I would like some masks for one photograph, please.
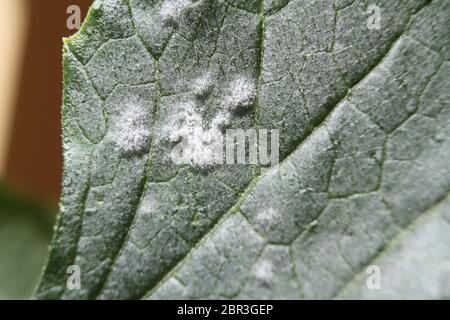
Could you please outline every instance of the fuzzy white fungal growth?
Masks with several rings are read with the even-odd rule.
[[[231,82],[230,87],[230,94],[228,100],[231,109],[235,109],[239,107],[245,107],[251,105],[254,101],[256,97],[256,87],[253,81],[243,77],[239,77]]]
[[[256,279],[265,285],[270,285],[273,279],[273,266],[271,262],[267,260],[263,260],[257,264],[254,269],[254,274]]]
[[[190,0],[166,0],[163,4],[160,13],[161,18],[164,23],[174,23],[176,24],[179,17],[184,9],[192,3],[192,1]]]
[[[191,101],[182,103],[178,108],[180,110],[177,117],[171,120],[166,130],[169,133],[164,135],[169,141],[176,144],[171,153],[171,159],[177,164],[189,164],[196,167],[204,168],[212,165],[223,164],[224,156],[223,148],[224,138],[222,133],[223,129],[230,125],[231,121],[232,113],[237,107],[252,105],[256,96],[256,89],[253,82],[243,77],[239,77],[230,83],[230,92],[221,105],[221,109],[212,120],[209,128],[204,129],[202,116],[196,110],[195,103]],[[209,93],[212,87],[211,76],[208,72],[202,77],[198,78],[192,85],[193,91],[197,98],[203,98]]]
[[[178,116],[171,121],[165,130],[171,133],[169,135],[169,140],[172,142],[178,142],[182,138],[188,136],[193,135],[195,131],[202,128],[202,118],[200,114],[195,110],[195,104],[192,102],[185,102],[178,106],[179,111]]]
[[[218,113],[213,120],[212,123],[211,127],[216,129],[217,130],[221,130],[225,128],[230,125],[231,121],[231,115],[229,112],[225,112],[221,111],[223,112]]]
[[[157,213],[159,209],[159,204],[156,200],[148,198],[145,198],[142,202],[140,206],[139,211],[144,215],[151,215]]]
[[[279,212],[272,208],[265,209],[267,210],[262,211],[258,214],[257,214],[255,218],[257,223],[263,228],[267,230],[271,226],[275,224],[279,221],[280,217]]]
[[[195,80],[193,86],[193,90],[195,95],[198,99],[202,99],[206,97],[211,91],[212,87],[211,75],[208,73],[203,76]]]
[[[134,105],[130,105],[117,117],[116,124],[117,132],[115,136],[115,144],[119,151],[125,154],[139,152],[145,150],[148,146],[152,134],[148,128],[148,112],[142,106]]]
[[[203,168],[217,163],[222,158],[223,152],[222,150],[223,138],[220,131],[215,126],[208,129],[203,129],[203,121],[202,117],[195,109],[195,105],[191,102],[187,102],[179,106],[179,116],[171,121],[167,129],[171,131],[168,137],[169,141],[177,144],[173,149],[171,153],[172,160],[177,164],[188,164],[197,167]]]

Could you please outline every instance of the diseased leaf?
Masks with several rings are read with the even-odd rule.
[[[37,294],[39,298],[113,299],[160,298],[262,298],[405,297],[440,298],[449,295],[441,280],[447,277],[450,254],[447,198],[450,190],[450,43],[449,30],[450,4],[447,0],[413,1],[378,0],[381,11],[381,29],[367,28],[367,1],[234,0],[216,1],[99,0],[94,3],[81,31],[64,43],[64,94],[63,115],[65,172],[61,211],[48,266]],[[280,163],[269,169],[262,165],[212,165],[210,152],[224,128],[263,130],[280,130]],[[170,156],[182,136],[199,129],[211,140],[193,140],[187,146],[203,150],[184,164],[176,164]],[[378,263],[384,277],[382,289],[372,293],[365,287],[365,269]],[[81,267],[81,290],[66,289],[67,269],[71,264]]]

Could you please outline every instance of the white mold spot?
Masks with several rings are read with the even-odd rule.
[[[179,111],[178,116],[169,123],[165,131],[169,132],[165,136],[171,142],[176,144],[171,153],[171,159],[177,164],[188,164],[195,167],[204,168],[215,164],[219,164],[223,158],[223,150],[222,152],[223,138],[221,132],[216,126],[212,126],[208,129],[204,129],[203,124],[203,119],[201,115],[195,108],[195,104],[191,102],[185,102],[178,107]]]
[[[156,200],[147,198],[142,202],[140,207],[139,210],[140,214],[147,220],[159,211],[159,204]]]
[[[213,87],[211,77],[212,76],[208,73],[203,76],[195,80],[193,86],[193,91],[197,99],[203,99],[207,97],[210,94]]]
[[[163,137],[172,143],[176,144],[171,153],[171,159],[177,164],[187,164],[197,167],[203,168],[215,165],[223,164],[224,158],[224,152],[223,148],[224,140],[223,130],[231,124],[232,113],[236,108],[248,106],[253,104],[256,97],[256,89],[254,82],[244,77],[238,77],[230,83],[229,93],[220,105],[221,109],[212,120],[209,126],[204,126],[202,116],[197,110],[194,100],[181,103],[178,107],[178,115],[170,120],[163,131]],[[207,73],[192,83],[191,87],[196,98],[202,100],[212,91],[211,73]]]
[[[148,147],[151,137],[151,133],[148,127],[148,112],[142,106],[136,105],[130,105],[121,113],[120,113],[116,121],[116,126],[117,130],[115,136],[115,143],[117,148],[121,153],[128,154],[144,151]]]
[[[181,103],[178,107],[179,112],[175,118],[170,122],[166,128],[165,132],[167,132],[171,142],[178,142],[184,137],[188,136],[193,135],[195,131],[201,129],[203,120],[200,114],[196,110],[195,104],[192,101]]]
[[[231,113],[222,111],[216,115],[212,122],[212,128],[216,128],[218,130],[222,130],[227,127],[231,124]]]
[[[256,96],[256,87],[254,82],[244,77],[238,77],[230,83],[230,94],[227,102],[229,103],[230,109],[234,110],[239,107],[244,107],[252,105],[254,103]]]
[[[185,8],[192,4],[192,0],[166,0],[161,7],[160,16],[163,22],[169,24],[177,24],[178,19],[182,12]]]
[[[277,224],[281,217],[278,211],[272,208],[269,208],[265,210],[256,215],[255,219],[259,226],[265,230],[266,231],[268,231],[270,227],[276,224]]]
[[[264,285],[268,286],[272,283],[274,275],[273,272],[273,266],[271,262],[267,260],[262,260],[255,266],[254,271],[254,275],[257,280]]]

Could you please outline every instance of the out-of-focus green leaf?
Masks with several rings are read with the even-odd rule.
[[[39,280],[47,254],[47,247],[50,241],[52,230],[52,214],[38,205],[26,200],[21,199],[7,190],[5,187],[0,185],[0,299],[26,299],[31,297]]]

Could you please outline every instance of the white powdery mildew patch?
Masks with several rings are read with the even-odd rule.
[[[255,220],[257,224],[258,224],[260,228],[267,232],[272,227],[270,226],[276,225],[279,221],[281,217],[278,211],[272,208],[269,208],[265,210],[256,215]]]
[[[212,125],[211,123],[212,128],[216,128],[217,130],[221,130],[227,127],[231,124],[231,114],[230,112],[222,111],[216,115],[212,121]]]
[[[193,91],[195,95],[198,99],[202,99],[206,97],[211,91],[213,87],[213,83],[212,82],[210,73],[206,73],[205,75],[195,80],[193,84]]]
[[[156,200],[147,198],[140,204],[139,211],[140,214],[144,220],[149,220],[154,214],[158,213],[159,209],[159,204]]]
[[[217,156],[222,156],[222,152],[217,152],[218,149],[222,147],[222,138],[221,133],[215,126],[205,130],[203,128],[203,118],[196,110],[194,102],[186,102],[177,107],[180,111],[177,117],[172,120],[167,126],[165,130],[169,141],[173,143],[178,143],[173,149],[171,155],[172,160],[178,164],[188,164],[197,167],[205,168],[218,162]]]
[[[265,285],[270,285],[273,279],[274,274],[273,273],[273,266],[271,262],[267,260],[262,260],[255,266],[254,271],[254,275],[256,279],[260,282]]]
[[[202,116],[196,109],[196,104],[192,101],[184,102],[178,106],[178,114],[166,127],[164,131],[163,136],[171,142],[177,144],[173,149],[171,155],[172,160],[177,164],[188,164],[197,167],[204,168],[212,165],[223,164],[224,156],[223,146],[224,140],[223,130],[231,124],[232,112],[241,107],[252,105],[256,96],[256,89],[254,82],[244,77],[239,76],[230,83],[229,95],[225,97],[220,105],[221,109],[212,120],[209,128],[204,129]],[[197,99],[203,99],[210,93],[213,86],[210,73],[206,73],[205,75],[195,80],[192,85],[193,92]]]
[[[238,77],[230,83],[230,94],[227,98],[227,102],[231,111],[239,107],[245,107],[253,104],[256,97],[256,87],[253,81],[247,78],[243,77]]]
[[[221,130],[229,126],[231,123],[232,112],[238,109],[236,108],[249,106],[253,104],[256,97],[256,88],[253,81],[248,79],[244,77],[238,77],[230,83],[229,94],[224,100],[221,106],[222,110],[216,115],[212,122],[212,127],[218,129],[216,130]]]
[[[163,4],[161,8],[160,15],[161,18],[164,23],[177,23],[177,21],[183,10],[187,7],[192,4],[192,0],[166,0]]]
[[[142,106],[131,104],[123,111],[119,115],[116,121],[116,126],[117,130],[115,136],[115,143],[118,150],[122,153],[127,154],[141,152],[147,148],[151,137],[151,133],[148,127],[148,112]]]
[[[168,136],[171,142],[179,142],[183,138],[194,134],[195,131],[201,129],[203,120],[200,114],[196,111],[196,107],[194,103],[190,101],[182,103],[178,107],[179,112],[166,127],[165,131],[165,135]]]

